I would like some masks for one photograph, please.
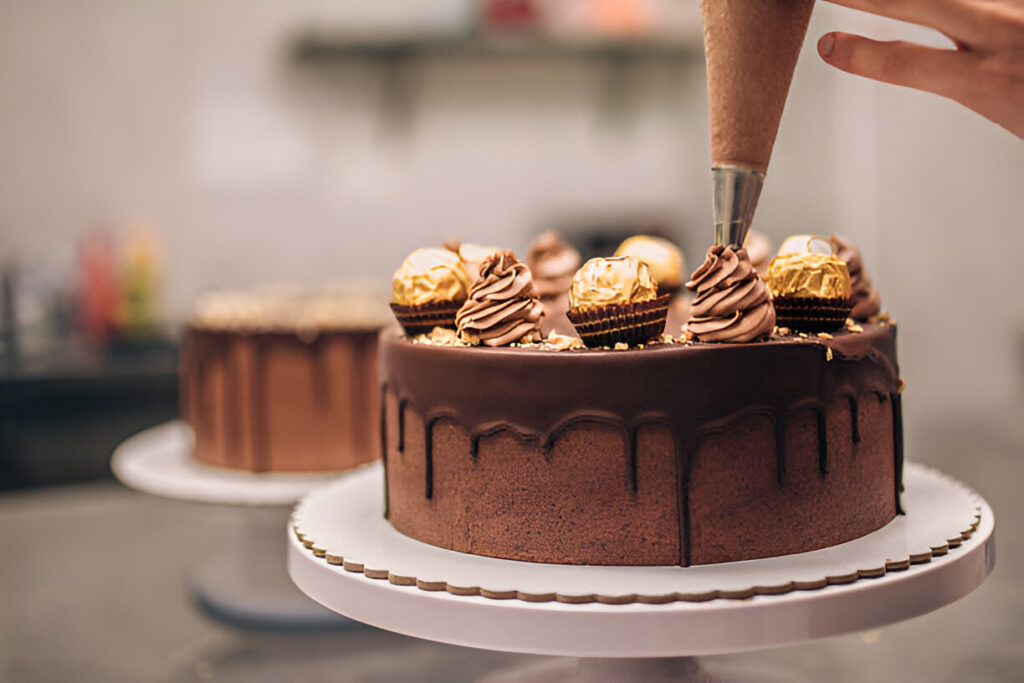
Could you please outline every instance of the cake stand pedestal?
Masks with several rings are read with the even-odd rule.
[[[693,660],[663,659],[751,650],[874,628],[927,613],[961,598],[981,584],[994,566],[994,516],[987,503],[964,485],[935,470],[914,463],[905,466],[905,514],[869,536],[826,549],[783,557],[698,567],[606,567],[535,564],[474,556],[429,546],[399,534],[382,518],[382,470],[379,464],[348,475],[306,496],[293,514],[289,535],[288,570],[296,585],[316,601],[344,615],[387,630],[451,644],[504,651],[590,658],[619,658],[617,662],[582,660],[572,668],[585,680],[701,676]],[[565,680],[566,671],[537,671],[536,680]]]
[[[124,484],[142,492],[183,501],[236,506],[236,529],[220,548],[190,573],[189,584],[194,598],[205,611],[219,620],[244,628],[295,631],[349,627],[356,624],[304,596],[288,578],[280,529],[286,521],[291,506],[309,491],[334,479],[338,474],[256,474],[222,470],[200,464],[192,459],[192,431],[184,422],[174,421],[144,431],[126,440],[115,449],[111,464],[115,476]]]

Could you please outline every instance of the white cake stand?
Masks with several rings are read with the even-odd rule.
[[[917,616],[953,602],[979,586],[994,566],[994,515],[986,502],[963,484],[923,465],[906,465],[904,502],[907,513],[868,537],[823,550],[777,558],[699,567],[605,567],[549,565],[500,560],[447,551],[412,540],[395,531],[382,517],[382,469],[376,464],[307,495],[293,513],[287,567],[293,580],[308,596],[344,615],[384,629],[441,642],[495,650],[592,658],[660,658],[743,651],[868,629]],[[681,675],[695,672],[692,663],[635,661],[582,666],[584,678],[645,676],[655,669]]]
[[[310,491],[333,480],[338,474],[257,474],[222,470],[200,464],[191,458],[193,438],[191,430],[183,421],[173,421],[144,431],[126,440],[115,449],[111,464],[115,476],[127,486],[146,493],[182,501],[240,506],[237,531],[215,553],[190,573],[190,587],[199,605],[216,618],[243,628],[281,630],[314,630],[349,627],[355,623],[310,600],[297,589],[287,576],[280,529],[288,515],[289,507]]]

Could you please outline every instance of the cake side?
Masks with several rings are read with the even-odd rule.
[[[226,468],[262,472],[289,472],[345,470],[373,460],[379,455],[376,407],[378,399],[376,330],[327,330],[310,337],[292,332],[200,329],[190,326],[183,345],[180,368],[182,415],[195,431],[194,456],[199,462]]]
[[[826,338],[784,337],[753,345],[668,344],[627,351],[577,351],[561,353],[523,349],[448,348],[413,343],[393,329],[381,333],[382,433],[387,480],[388,517],[397,530],[428,543],[482,555],[543,562],[638,565],[711,563],[797,552],[853,539],[883,526],[896,515],[901,467],[895,329],[884,321]]]

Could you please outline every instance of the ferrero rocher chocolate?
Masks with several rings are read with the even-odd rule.
[[[830,254],[804,253],[794,253],[774,258],[770,264],[766,282],[774,297],[792,297],[797,298],[816,297],[826,299],[849,299],[851,291],[851,279],[845,262]]]
[[[638,235],[626,239],[615,252],[615,256],[631,256],[640,260],[646,264],[661,293],[672,293],[681,288],[683,280],[684,260],[681,250],[666,239],[644,235]]]
[[[409,255],[394,274],[393,281],[393,303],[404,306],[419,306],[440,302],[464,301],[467,297],[471,282],[460,262],[459,256],[453,252],[442,248],[423,248],[416,250]]]
[[[658,296],[656,284],[650,275],[647,265],[637,259],[628,257],[592,258],[573,276],[570,291],[570,309],[567,315],[584,343],[589,347],[613,347],[618,344],[635,345],[643,344],[663,333],[668,311],[670,295]]]
[[[621,305],[653,300],[657,295],[657,285],[651,276],[648,266],[643,262],[628,255],[608,258],[595,258],[588,261],[573,276],[570,288],[570,309],[574,311],[587,311],[610,305]]]
[[[851,296],[851,280],[846,262],[831,254],[795,253],[775,257],[770,264],[766,282],[772,293],[778,326],[809,332],[827,332],[841,328],[853,307]]]

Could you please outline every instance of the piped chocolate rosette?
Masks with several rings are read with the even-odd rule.
[[[530,271],[525,264],[519,262],[511,251],[500,251],[489,254],[480,264],[479,277],[470,290],[469,297],[458,311],[455,320],[460,340],[466,343],[490,346],[504,346],[517,342],[538,342],[542,339],[539,324],[544,311]]]
[[[543,299],[554,299],[568,295],[573,275],[580,268],[581,260],[579,252],[563,240],[554,231],[546,231],[537,237],[530,246],[527,253],[526,264],[530,270],[539,295]]]
[[[833,249],[834,254],[846,262],[851,280],[851,297],[854,304],[849,316],[858,320],[865,320],[879,313],[881,309],[881,300],[879,292],[865,272],[860,251],[844,238],[834,234],[829,240]]]
[[[769,337],[775,328],[776,315],[768,288],[758,275],[750,261],[746,249],[736,249],[732,246],[714,245],[707,252],[705,261],[692,275],[686,287],[695,292],[696,296],[691,305],[691,316],[685,329],[700,342],[751,342]]]
[[[625,240],[615,251],[615,256],[631,256],[645,263],[658,286],[658,293],[673,295],[682,288],[685,260],[681,250],[669,241],[663,238],[644,235],[636,235]]]
[[[772,294],[779,326],[807,332],[827,332],[842,328],[853,306],[850,277],[846,262],[834,255],[806,252],[785,254],[775,257],[771,262],[766,282]]]
[[[570,309],[567,315],[584,343],[590,348],[611,347],[621,343],[632,346],[643,344],[663,333],[669,305],[669,295],[658,296],[658,287],[646,264],[636,258],[626,257],[595,258],[588,261],[573,276],[570,289]]]
[[[435,327],[455,328],[456,314],[467,299],[471,282],[457,254],[447,249],[439,248],[425,248],[416,250],[409,255],[394,274],[391,308],[396,318],[410,337],[431,332]]]

